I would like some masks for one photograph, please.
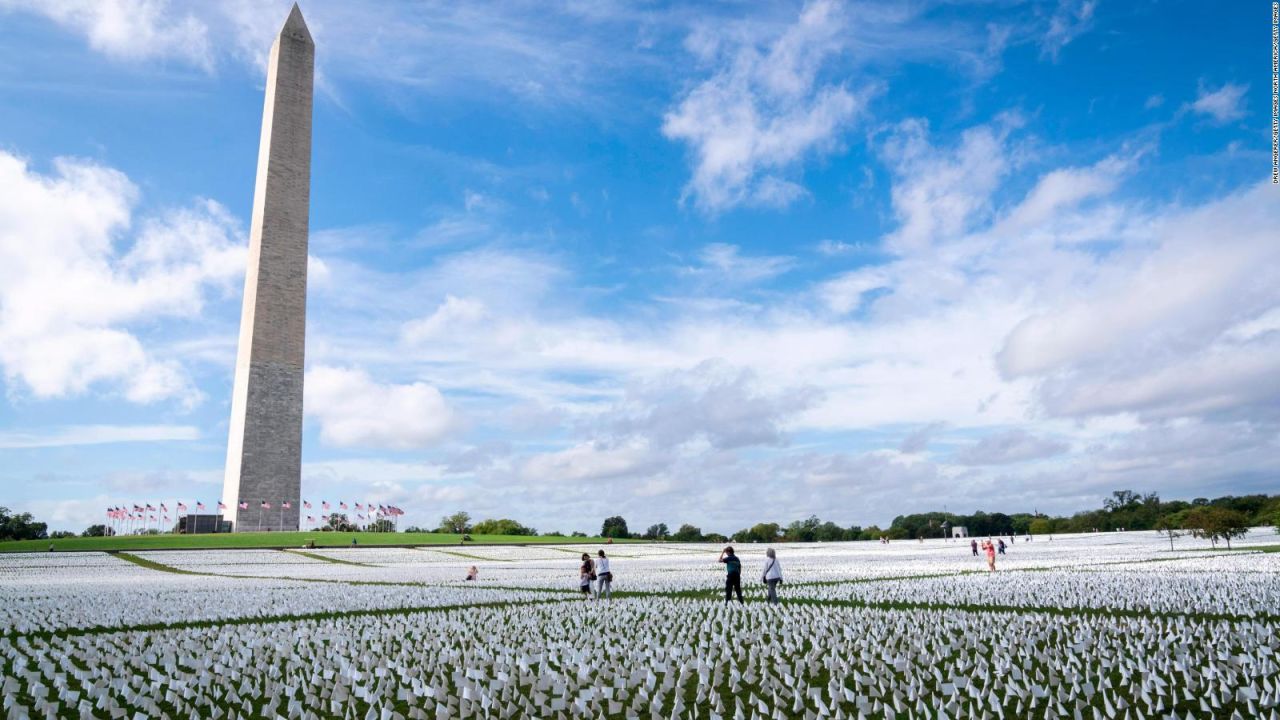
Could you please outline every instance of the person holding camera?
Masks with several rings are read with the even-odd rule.
[[[718,561],[725,564],[726,572],[726,581],[725,585],[726,603],[730,602],[735,591],[740,604],[744,603],[741,586],[741,561],[735,554],[734,549],[730,546],[723,549]]]

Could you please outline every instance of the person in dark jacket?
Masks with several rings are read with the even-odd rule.
[[[730,602],[735,591],[740,604],[744,602],[741,587],[741,560],[735,555],[733,547],[726,547],[721,553],[718,561],[725,564],[726,572],[726,581],[725,585],[726,603]]]

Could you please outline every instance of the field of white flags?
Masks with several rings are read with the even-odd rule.
[[[1275,532],[1258,527],[1230,551],[1188,538],[1170,541],[1150,531],[1015,539],[990,573],[965,541],[912,541],[774,545],[784,573],[780,605],[767,605],[761,580],[765,545],[739,545],[746,604],[725,604],[718,545],[661,544],[193,551],[0,554],[0,689],[4,717],[15,718],[488,718],[1071,718],[1280,718],[1280,553],[1257,550],[1280,544]],[[611,557],[613,599],[583,599],[577,588],[580,554],[602,549]]]

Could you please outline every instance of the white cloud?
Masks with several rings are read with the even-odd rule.
[[[662,373],[632,387],[620,404],[606,412],[604,425],[621,435],[644,437],[653,447],[666,448],[704,440],[711,448],[722,450],[761,445],[780,445],[784,443],[783,427],[794,415],[812,405],[820,396],[818,389],[808,386],[777,391],[764,387],[753,370],[733,366],[719,359],[711,359],[689,369]]]
[[[1163,213],[1146,228],[1146,241],[1096,262],[1070,291],[1043,312],[1032,314],[1013,328],[998,356],[999,367],[1008,377],[1031,376],[1048,379],[1043,385],[1048,409],[1063,414],[1157,410],[1195,412],[1266,401],[1273,393],[1270,382],[1257,383],[1273,365],[1274,333],[1240,333],[1236,330],[1280,308],[1280,251],[1271,237],[1280,215],[1267,200],[1268,185],[1258,185],[1197,208]]]
[[[794,266],[794,259],[783,256],[742,256],[738,246],[724,243],[713,243],[704,247],[699,258],[701,262],[700,266],[688,269],[688,273],[696,275],[712,275],[716,278],[732,283],[748,284],[770,279],[786,272]]]
[[[431,340],[443,334],[460,331],[465,331],[471,326],[485,318],[486,308],[482,302],[447,295],[444,302],[429,316],[406,323],[403,329],[403,335],[408,343],[418,343]]]
[[[1012,429],[1007,431],[987,436],[973,444],[959,450],[953,458],[955,462],[964,465],[997,465],[1037,460],[1062,454],[1069,449],[1069,445],[1056,439],[1035,436],[1021,429]]]
[[[763,43],[750,38],[726,51],[719,50],[726,42],[700,34],[690,38],[690,49],[713,58],[718,65],[713,76],[690,90],[664,118],[662,130],[666,137],[688,143],[693,159],[693,176],[684,192],[706,211],[717,212],[742,204],[779,207],[788,205],[806,193],[795,181],[786,177],[804,158],[829,152],[838,146],[840,134],[866,104],[866,93],[821,81],[818,74],[829,58],[843,50],[846,24],[842,8],[834,2],[818,0],[805,6],[795,24]]]
[[[523,464],[521,475],[527,480],[542,483],[597,480],[639,475],[655,471],[666,462],[655,454],[643,443],[636,443],[614,446],[588,442],[579,444],[559,451],[533,455]]]
[[[304,410],[319,422],[322,441],[337,447],[364,447],[404,450],[420,449],[438,442],[453,428],[456,421],[455,414],[436,387],[420,382],[401,385],[376,383],[362,370],[321,366],[312,369],[306,373]]]
[[[1062,49],[1068,44],[1091,28],[1094,14],[1097,4],[1096,0],[1059,0],[1058,7],[1051,17],[1048,26],[1040,42],[1042,56],[1050,57],[1056,62]]]
[[[192,317],[200,312],[210,288],[229,291],[243,274],[244,250],[239,224],[218,204],[208,200],[142,220],[130,243],[125,243],[139,192],[122,173],[88,161],[64,158],[55,159],[52,176],[35,172],[20,158],[0,151],[0,257],[0,364],[12,389],[23,386],[39,398],[62,397],[82,393],[97,385],[119,388],[129,401],[146,403],[175,397],[190,406],[202,397],[175,361],[158,359],[128,327],[169,317]]]
[[[885,239],[888,249],[900,253],[914,252],[943,242],[956,239],[990,216],[992,195],[1013,166],[1004,144],[1009,132],[1022,123],[1016,116],[1006,115],[993,124],[974,127],[962,133],[959,144],[952,152],[934,146],[929,142],[928,123],[915,119],[902,122],[884,144],[882,153],[898,178],[891,190],[892,203],[900,226]]]
[[[189,441],[199,439],[200,435],[198,428],[188,425],[76,425],[38,431],[12,431],[0,432],[0,448],[38,448],[136,442]]]
[[[877,267],[865,267],[845,273],[823,283],[818,292],[829,309],[838,314],[845,314],[857,310],[863,303],[864,296],[869,292],[889,286],[892,281],[884,269]]]
[[[1245,94],[1249,86],[1232,83],[1228,83],[1217,89],[1211,91],[1201,82],[1197,99],[1189,106],[1193,111],[1209,116],[1219,123],[1225,123],[1245,116],[1244,105]]]
[[[1089,167],[1082,168],[1072,167],[1050,171],[1041,177],[1033,188],[1018,206],[992,228],[991,233],[998,235],[1023,236],[1052,226],[1053,219],[1088,199],[1106,195],[1113,191],[1130,165],[1132,160],[1111,156]]]
[[[214,62],[207,25],[191,13],[174,8],[168,0],[0,0],[0,11],[26,11],[40,14],[61,25],[85,35],[91,47],[111,57],[129,60],[144,60],[156,58],[177,58],[211,71]]]

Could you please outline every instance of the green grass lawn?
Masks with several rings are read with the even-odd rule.
[[[350,547],[354,537],[360,546],[400,546],[459,545],[462,536],[454,534],[414,533],[267,532],[185,535],[174,534],[77,538],[0,542],[0,552],[34,552],[47,551],[51,543],[56,551],[89,551],[248,548],[300,548],[313,539],[317,547]],[[466,545],[505,544],[513,545],[582,543],[598,545],[605,541],[601,538],[584,538],[527,536],[473,535]],[[629,540],[614,540],[619,544]]]

